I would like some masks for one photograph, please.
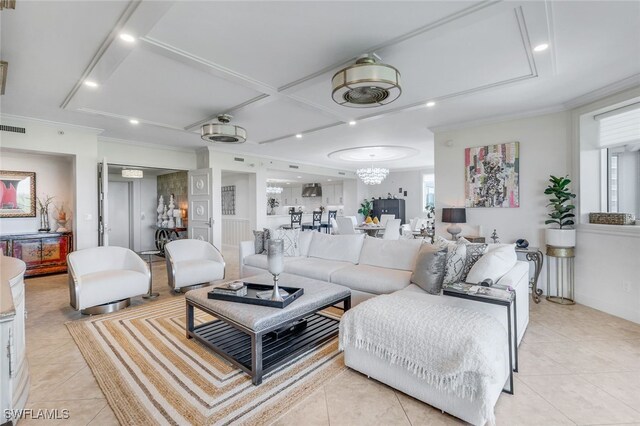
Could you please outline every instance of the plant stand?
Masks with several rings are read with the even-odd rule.
[[[571,305],[575,304],[574,297],[574,271],[575,247],[559,247],[548,245],[546,246],[547,264],[547,293],[546,300],[555,303],[565,305]],[[555,295],[551,295],[552,282],[551,267],[552,262],[555,264]]]

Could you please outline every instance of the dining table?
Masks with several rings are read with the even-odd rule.
[[[380,231],[385,229],[385,226],[381,225],[370,225],[364,224],[366,225],[360,225],[353,228],[357,230],[363,231],[372,237],[377,237]]]
[[[323,229],[325,233],[330,233],[331,225],[330,223],[326,222],[322,222],[320,223],[316,223],[316,228],[318,225],[322,231]],[[309,229],[314,229],[313,223],[311,222],[306,222],[301,224],[301,227],[303,231]]]

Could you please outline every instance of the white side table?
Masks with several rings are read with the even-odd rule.
[[[153,299],[159,296],[159,292],[153,292],[152,289],[153,280],[152,269],[152,257],[161,253],[160,250],[148,250],[146,251],[139,252],[139,256],[146,256],[148,265],[149,266],[150,274],[149,289],[147,294],[142,296],[145,299]]]

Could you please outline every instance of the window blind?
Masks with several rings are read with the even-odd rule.
[[[621,146],[631,144],[640,143],[640,105],[632,109],[612,114],[604,114],[599,118],[599,142],[601,147],[606,147]]]

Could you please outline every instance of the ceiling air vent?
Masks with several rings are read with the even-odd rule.
[[[0,125],[0,131],[5,131],[10,132],[26,134],[26,129],[21,127],[17,127],[4,125]]]
[[[299,166],[295,165],[289,165],[289,168],[294,169],[299,169]]]
[[[245,160],[244,158],[238,157],[234,157],[234,161],[240,162],[244,162]]]
[[[338,172],[339,175],[346,176],[346,173],[344,172]]]

